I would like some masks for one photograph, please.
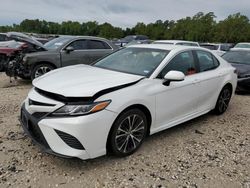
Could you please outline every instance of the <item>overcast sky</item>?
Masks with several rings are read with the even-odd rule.
[[[47,21],[61,22],[70,20],[82,22],[91,21],[98,21],[99,23],[108,22],[115,26],[126,27],[132,27],[138,22],[142,22],[147,23],[154,22],[159,19],[164,20],[176,20],[188,16],[192,16],[198,12],[202,11],[206,13],[209,12],[214,12],[218,20],[226,18],[229,14],[233,14],[239,12],[249,17],[250,19],[250,0],[1,0],[0,9],[0,25],[11,25],[14,23],[19,24],[24,19],[43,19]]]

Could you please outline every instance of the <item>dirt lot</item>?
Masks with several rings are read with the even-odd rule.
[[[11,85],[4,74],[0,72],[0,187],[243,187],[250,188],[250,95],[235,95],[227,112],[221,116],[216,116],[212,114],[208,114],[196,119],[152,136],[148,138],[139,151],[133,155],[122,159],[106,156],[96,159],[87,161],[83,161],[76,159],[64,159],[43,153],[24,135],[18,120],[20,104],[27,94],[31,87],[31,83],[19,80],[16,86]]]

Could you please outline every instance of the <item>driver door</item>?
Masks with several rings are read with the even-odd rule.
[[[80,39],[82,40],[76,40],[72,42],[61,51],[61,57],[62,67],[67,66],[79,64],[90,64],[89,50],[88,47],[88,41],[84,39]],[[68,47],[72,47],[73,49],[73,51],[67,51],[66,48]]]
[[[180,53],[173,58],[165,67],[157,77],[155,80],[155,87],[157,84],[156,93],[156,117],[155,130],[158,131],[168,128],[188,118],[197,113],[196,103],[196,99],[198,95],[198,90],[196,81],[198,76],[197,72],[198,72],[197,66],[194,60],[192,51],[186,51]],[[172,70],[181,71],[186,75],[184,81],[172,81],[169,86],[163,85],[163,78],[167,72]]]

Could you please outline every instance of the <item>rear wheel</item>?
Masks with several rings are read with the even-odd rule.
[[[109,141],[111,152],[115,155],[121,157],[127,156],[133,153],[140,147],[143,142],[145,137],[146,137],[148,125],[147,124],[147,120],[145,115],[141,110],[137,109],[131,109],[121,114],[115,122],[111,130],[110,139],[110,143]]]
[[[48,64],[44,63],[42,64],[40,64],[34,67],[31,73],[31,79],[34,80],[34,79],[39,77],[49,72],[54,69],[54,67]]]
[[[214,112],[218,115],[223,114],[227,109],[231,98],[232,92],[231,88],[229,86],[225,86],[220,93],[220,94],[217,101],[216,106],[214,110]]]

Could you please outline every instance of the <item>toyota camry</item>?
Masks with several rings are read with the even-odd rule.
[[[208,50],[201,48],[170,45],[146,44],[127,47],[109,55],[92,65],[82,65],[70,66],[52,71],[34,80],[33,87],[22,105],[20,118],[23,129],[37,145],[47,152],[64,157],[76,157],[82,159],[94,158],[109,153],[121,157],[134,153],[142,144],[146,136],[156,133],[212,111],[216,114],[222,114],[226,111],[236,87],[237,79],[235,68],[220,57]]]

